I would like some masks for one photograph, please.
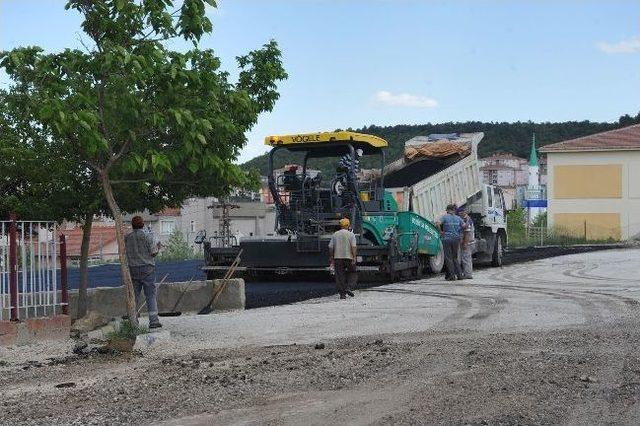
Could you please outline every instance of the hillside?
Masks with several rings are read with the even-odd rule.
[[[387,162],[402,156],[404,142],[418,135],[427,135],[433,133],[461,133],[483,131],[485,136],[479,147],[479,153],[481,157],[487,156],[495,152],[509,152],[522,157],[527,157],[530,149],[531,135],[535,133],[538,147],[561,141],[630,125],[640,123],[640,113],[633,117],[627,115],[623,116],[616,122],[611,123],[607,122],[575,121],[553,123],[549,122],[540,123],[528,122],[503,123],[491,122],[451,122],[436,124],[412,125],[401,125],[381,127],[374,125],[357,129],[348,129],[381,137],[387,140],[390,146],[387,152]],[[246,162],[243,166],[249,169],[256,169],[263,175],[267,173],[268,167],[268,155],[264,154]],[[335,159],[318,159],[309,167],[318,168],[326,174],[330,172],[335,165]],[[301,158],[290,154],[279,153],[276,158],[276,167],[289,163],[299,163]],[[364,159],[363,168],[375,167],[373,163]]]

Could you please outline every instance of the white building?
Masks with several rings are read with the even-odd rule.
[[[479,159],[482,183],[498,186],[502,189],[507,209],[511,209],[517,207],[518,193],[517,188],[527,185],[527,173],[524,168],[527,163],[526,159],[515,156],[510,153],[496,153],[491,156]]]
[[[640,125],[634,125],[620,129],[609,131],[545,146],[540,150],[547,153],[549,178],[548,187],[548,223],[550,227],[590,240],[640,238]]]

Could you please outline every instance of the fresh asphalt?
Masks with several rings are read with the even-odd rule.
[[[277,281],[271,282],[253,282],[249,281],[245,282],[246,304],[247,309],[291,303],[312,298],[328,296],[336,292],[334,283],[329,279],[323,281],[316,280],[310,281],[281,282]],[[201,269],[203,265],[203,260],[185,260],[187,261],[164,262],[158,262],[156,266],[156,281],[160,282],[166,276],[165,282],[182,282],[204,280],[206,276]],[[93,266],[89,268],[89,287],[116,287],[121,285],[120,264],[107,264],[105,265]],[[80,279],[78,268],[69,268],[68,275],[69,289],[78,289]]]

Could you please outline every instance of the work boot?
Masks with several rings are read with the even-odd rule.
[[[340,299],[346,299],[346,294],[344,293],[340,293]]]
[[[163,327],[161,326],[163,325],[159,322],[149,323],[149,329],[154,329]]]
[[[349,297],[353,297],[355,296],[353,292],[349,290],[347,290],[346,293]]]

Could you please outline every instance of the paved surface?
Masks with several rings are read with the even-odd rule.
[[[285,281],[259,282],[248,280],[245,287],[246,297],[246,308],[251,309],[270,306],[294,303],[300,301],[332,295],[336,293],[335,286],[330,279],[322,280],[315,279],[306,281]],[[206,279],[206,275],[201,270],[203,260],[185,260],[187,261],[163,262],[158,262],[156,270],[156,278],[158,282],[167,276],[165,282],[185,282],[191,279],[198,280]],[[585,252],[599,249],[598,246],[585,246],[571,247],[551,247],[531,249],[515,249],[509,252],[504,259],[506,264],[519,263],[524,261],[538,259],[565,254]],[[121,285],[120,268],[118,264],[106,264],[89,268],[89,287],[115,287]],[[69,284],[71,289],[77,289],[79,284],[79,272],[77,268],[70,268],[69,273]]]
[[[126,358],[95,355],[80,359],[53,360],[38,367],[23,361],[26,355],[43,360],[60,349],[56,345],[47,349],[27,348],[18,353],[0,349],[0,358],[7,362],[0,377],[1,400],[0,423],[25,424],[118,423],[187,425],[192,424],[585,424],[640,424],[640,248],[571,255],[476,272],[475,280],[450,283],[437,278],[360,290],[353,299],[342,301],[329,297],[290,305],[203,316],[165,317],[163,333],[171,336],[143,349],[141,355]],[[73,381],[74,387],[59,389],[53,385]]]
[[[628,250],[616,250],[551,258],[502,268],[488,268],[477,272],[474,280],[447,282],[442,277],[359,290],[356,298],[344,300],[333,297],[313,300],[291,305],[263,308],[250,311],[225,313],[214,317],[194,316],[165,319],[166,326],[175,336],[190,342],[189,347],[227,347],[241,344],[260,345],[311,343],[319,340],[367,335],[461,329],[495,332],[554,329],[613,320],[637,307],[640,297],[640,249]]]

